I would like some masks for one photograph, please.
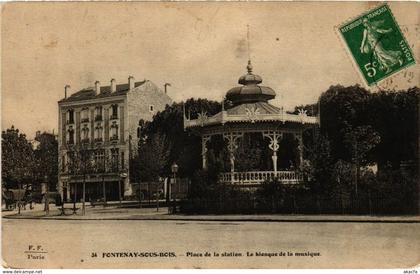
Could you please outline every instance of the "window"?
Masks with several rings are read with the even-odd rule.
[[[100,150],[96,150],[94,154],[94,161],[96,166],[96,170],[99,172],[104,172],[105,170],[105,151],[102,149],[98,149]]]
[[[69,173],[73,174],[76,173],[77,169],[75,161],[75,153],[72,151],[68,152],[67,153],[67,164]]]
[[[118,119],[118,106],[119,105],[115,104],[111,106],[111,119]]]
[[[95,121],[102,121],[102,106],[97,106],[95,109]]]
[[[124,161],[124,152],[121,152],[121,169],[124,169],[125,168]]]
[[[102,141],[103,128],[99,122],[95,128],[94,137],[96,142],[97,141]]]
[[[81,122],[88,122],[89,120],[89,109],[87,108],[83,108],[81,112]]]
[[[152,105],[149,106],[149,111],[152,112],[154,111],[154,106]]]
[[[74,130],[71,125],[68,130],[67,139],[67,143],[70,144],[74,144]]]
[[[66,168],[65,156],[62,156],[61,161],[61,171],[64,172],[65,172]]]
[[[118,171],[119,157],[119,150],[118,148],[115,148],[111,149],[111,168],[114,172]]]
[[[73,109],[69,109],[67,112],[67,124],[73,124],[74,122],[74,111]]]
[[[113,140],[118,140],[118,124],[114,121],[111,126],[110,131],[110,138],[111,142]]]
[[[89,140],[89,129],[87,125],[85,124],[83,128],[81,129],[82,133],[82,141],[84,142],[88,142]]]

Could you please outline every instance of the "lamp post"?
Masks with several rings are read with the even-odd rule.
[[[49,214],[49,192],[48,181],[48,177],[46,174],[44,177],[45,185],[46,189],[45,190],[45,208],[46,216],[50,215]]]
[[[174,162],[171,167],[171,170],[173,174],[173,183],[174,185],[176,182],[176,175],[178,171],[179,167],[175,162]],[[169,190],[170,197],[168,198],[171,198],[171,194],[173,198],[173,208],[172,213],[176,213],[176,203],[175,196],[171,193],[172,189],[171,185],[172,183],[170,183],[169,186],[170,186],[169,188],[170,192]]]
[[[77,192],[77,184],[78,183],[74,182],[74,186],[73,188],[74,192],[73,195],[74,193],[73,198],[73,214],[76,214],[77,209],[76,208]]]
[[[84,146],[83,144],[82,147],[82,153],[81,158],[82,156],[83,174],[82,193],[82,215],[84,216],[86,212],[85,204],[86,196],[86,180],[87,166],[89,158],[87,158],[91,155],[87,154],[90,152]]]
[[[76,208],[77,190],[77,183],[75,179],[74,182],[71,183],[73,176],[77,175],[76,174],[76,157],[79,157],[75,154],[76,152],[72,149],[74,148],[71,148],[70,153],[70,160],[68,168],[69,176],[69,182],[68,186],[70,189],[70,199],[71,197],[71,185],[73,185],[73,199],[72,197],[73,203],[73,215],[75,215],[77,210]]]
[[[17,202],[18,210],[18,214],[20,215],[21,213],[22,197],[21,193],[22,189],[22,184],[20,181],[19,185],[18,194],[19,198]]]
[[[105,151],[103,151],[103,159],[102,164],[103,162],[102,171],[102,180],[103,196],[103,207],[107,206],[106,205],[106,185],[104,176],[105,176],[106,169],[105,160],[106,162]]]
[[[64,181],[63,183],[61,192],[62,192],[61,198],[62,196],[61,201],[61,215],[65,215],[65,212],[64,209],[65,211],[64,207],[65,209],[64,204]],[[67,182],[66,184],[66,190],[67,188]]]
[[[121,189],[121,182],[124,181],[125,177],[126,179],[128,175],[126,171],[127,170],[122,170],[121,174],[120,172],[120,177],[118,189],[119,189],[119,204],[121,208],[122,205]]]

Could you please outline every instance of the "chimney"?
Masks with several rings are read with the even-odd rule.
[[[166,95],[167,93],[167,86],[171,86],[171,84],[169,83],[165,83],[164,86],[164,91]]]
[[[133,89],[135,86],[135,78],[133,76],[129,76],[128,78],[129,90]]]
[[[100,93],[100,82],[98,81],[95,82],[95,87],[94,92],[95,90],[95,95],[101,94]]]
[[[70,89],[71,89],[70,85],[65,85],[64,90],[65,88],[65,98],[66,100],[69,93],[70,93]]]
[[[116,83],[115,79],[111,79],[111,84],[110,89],[111,87],[111,93],[117,92],[116,91]]]

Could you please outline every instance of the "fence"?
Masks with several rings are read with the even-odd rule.
[[[344,197],[328,198],[317,198],[314,194],[305,193],[303,194],[287,195],[281,198],[271,197],[259,197],[255,194],[245,195],[241,197],[234,198],[230,197],[225,198],[221,196],[217,199],[197,199],[183,200],[180,205],[181,212],[189,214],[265,214],[269,213],[290,214],[357,214],[380,215],[409,214],[415,214],[415,202],[409,203],[387,197],[376,195],[367,196],[363,195],[357,198]]]

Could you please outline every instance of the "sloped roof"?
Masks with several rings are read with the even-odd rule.
[[[240,105],[235,106],[232,108],[226,110],[228,115],[247,115],[248,111],[252,109],[256,110],[259,114],[279,114],[281,110],[281,109],[270,104],[265,102],[256,102],[254,103],[244,103]]]
[[[66,102],[81,101],[91,99],[110,97],[114,96],[118,96],[127,94],[129,87],[128,83],[124,83],[126,84],[120,84],[116,85],[116,92],[112,93],[111,92],[111,87],[109,86],[101,86],[100,89],[100,93],[95,95],[94,87],[89,87],[76,92],[67,98],[64,98],[58,102]],[[145,80],[143,81],[137,82],[136,81],[134,86],[137,87],[142,85],[147,81]]]

